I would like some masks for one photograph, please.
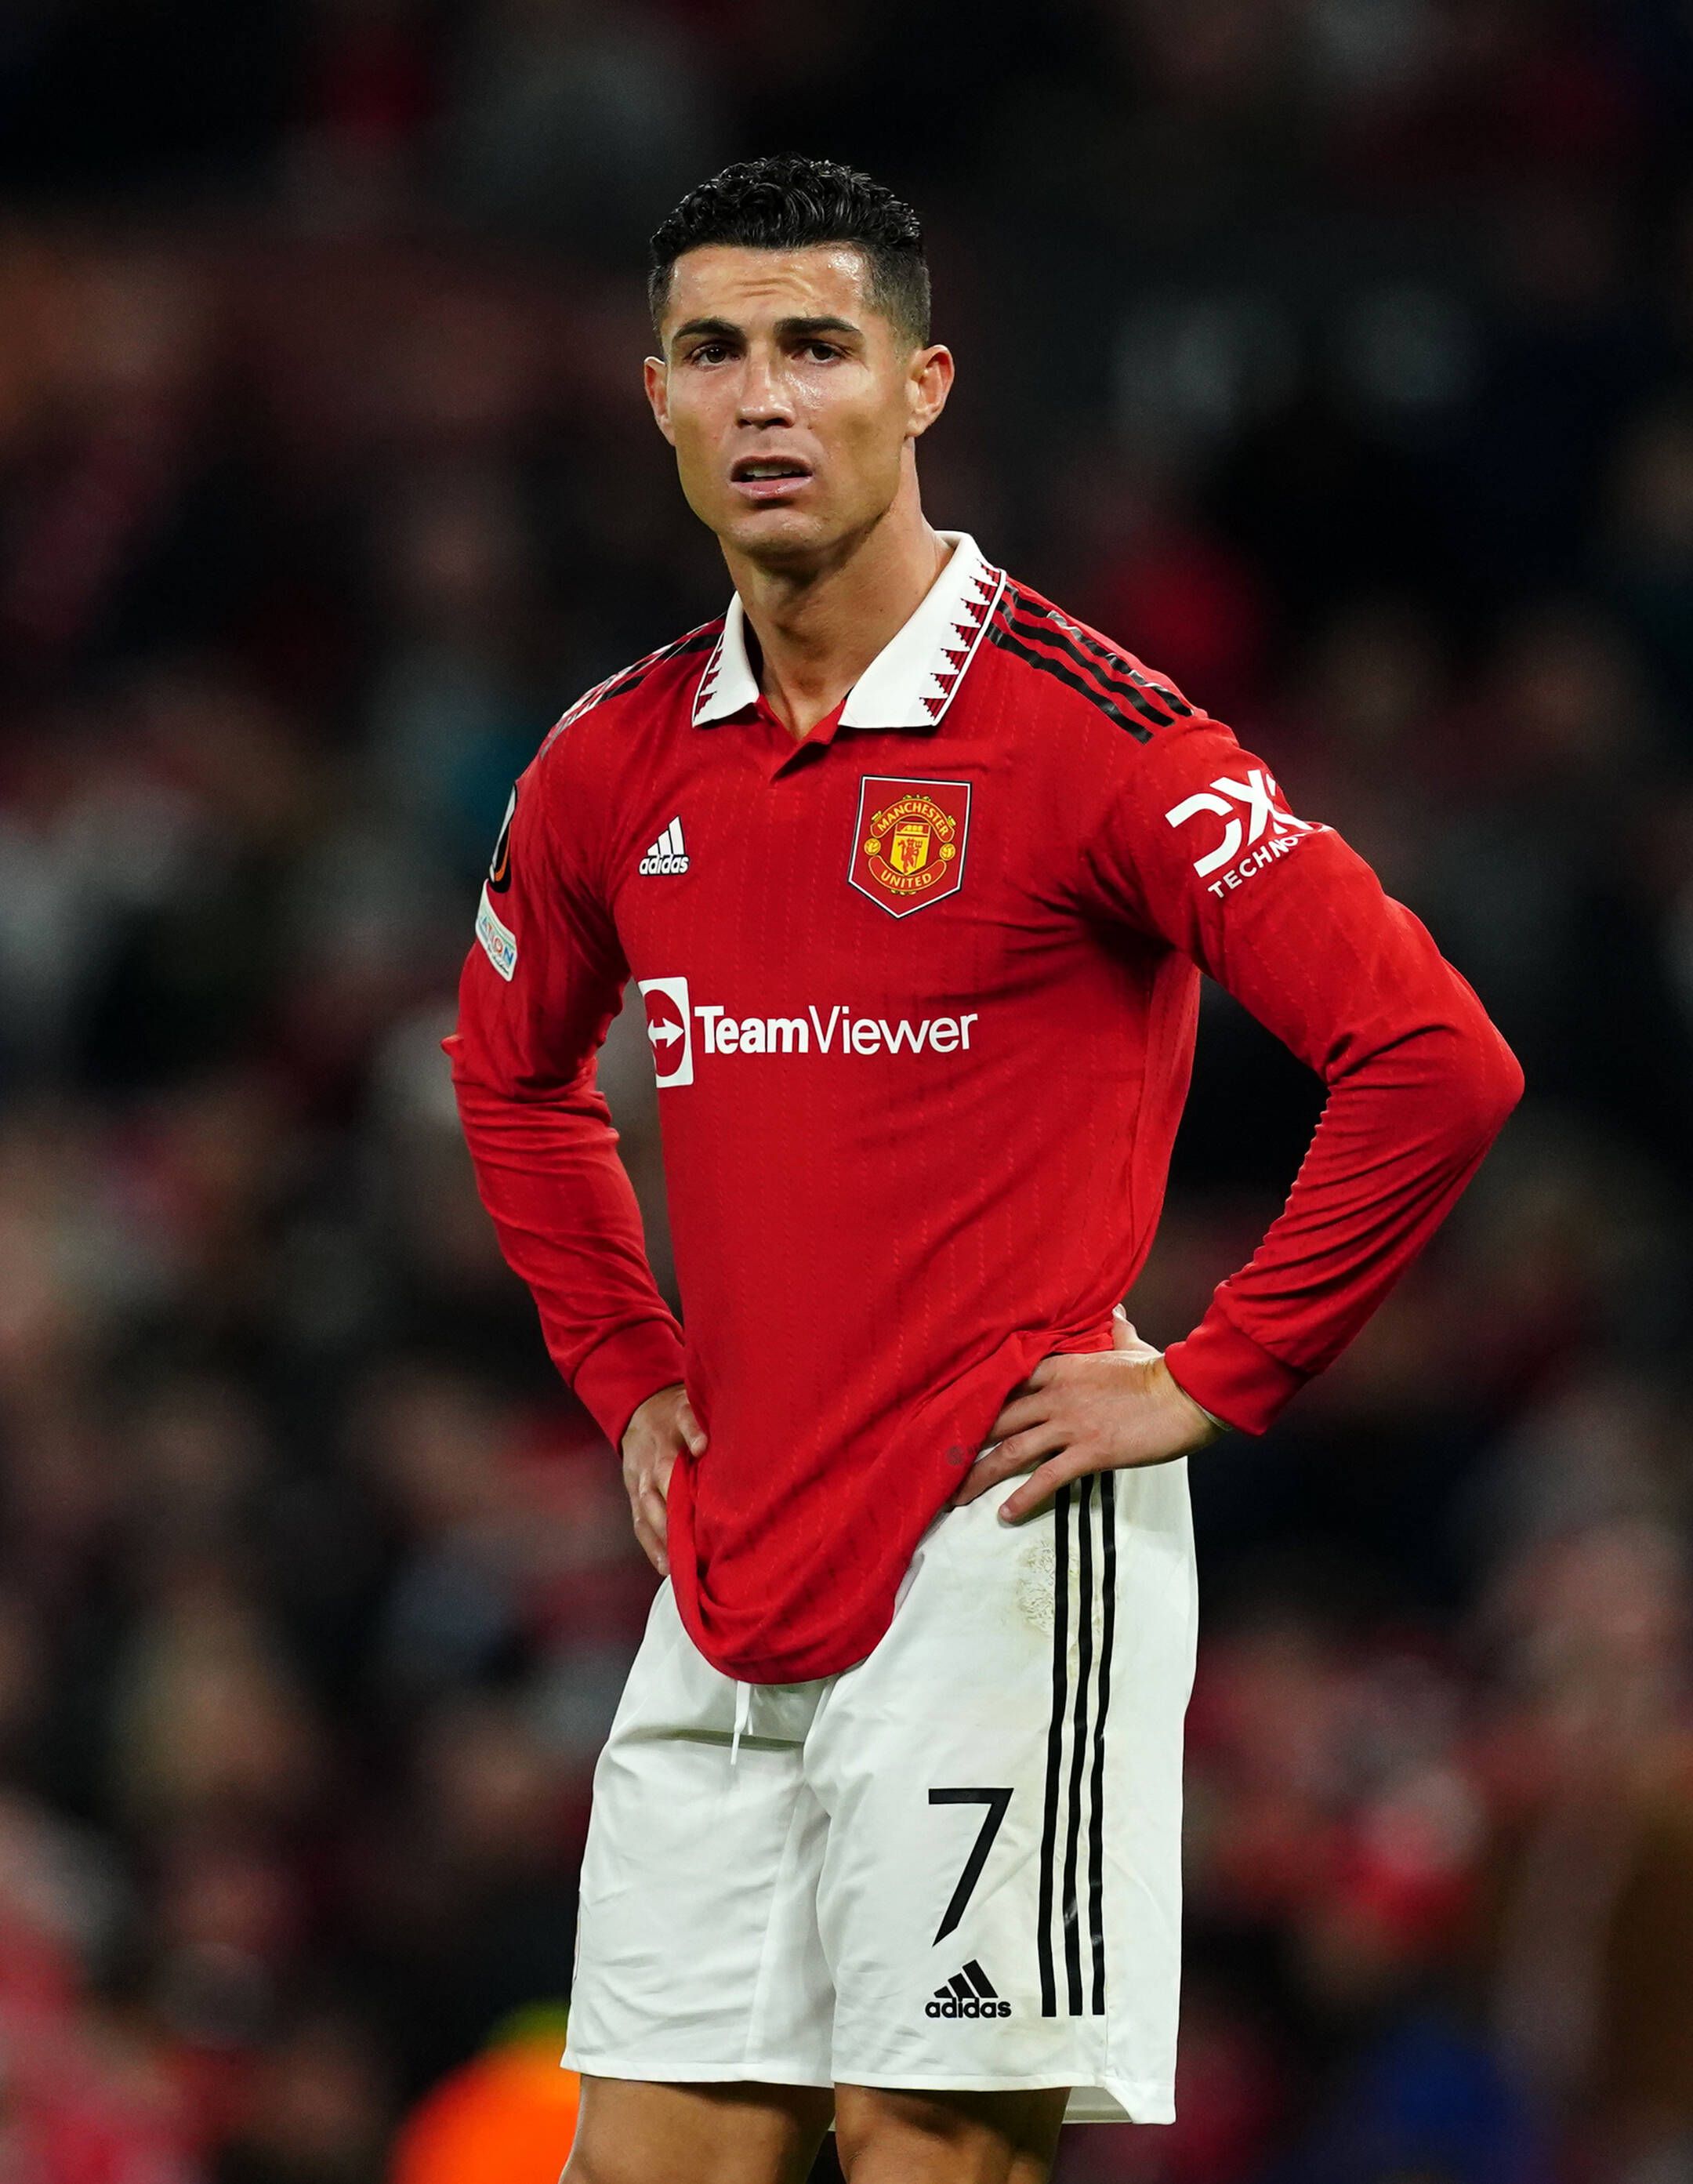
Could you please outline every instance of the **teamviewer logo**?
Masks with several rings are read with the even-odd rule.
[[[648,1037],[652,1048],[657,1086],[661,1089],[692,1084],[693,1070],[688,983],[685,977],[650,978],[638,982],[645,1002]]]

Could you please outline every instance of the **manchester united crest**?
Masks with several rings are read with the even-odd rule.
[[[956,891],[962,879],[970,811],[970,784],[958,782],[866,777],[861,783],[856,833],[848,877],[851,884],[896,916],[902,916]]]

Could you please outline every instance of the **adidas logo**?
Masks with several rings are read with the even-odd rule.
[[[638,869],[641,875],[662,875],[686,873],[689,867],[689,859],[685,850],[680,819],[675,817],[642,858]]]
[[[935,1990],[934,1997],[927,2003],[925,2014],[931,2018],[971,2019],[1010,2017],[1012,2005],[1000,1998],[977,1961],[972,1959],[944,1986]]]

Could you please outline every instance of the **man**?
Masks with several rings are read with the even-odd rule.
[[[1448,1210],[1521,1091],[1519,1072],[1468,988],[1333,831],[1294,814],[1268,768],[1167,682],[924,520],[914,457],[952,386],[953,358],[931,341],[916,218],[867,178],[822,162],[770,159],[730,169],[688,197],[654,237],[649,398],[693,510],[718,537],[735,588],[727,616],[604,682],[568,711],[520,782],[487,878],[449,1050],[481,1190],[562,1370],[621,1453],[637,1530],[664,1583],[596,1779],[567,2059],[584,2074],[576,2184],[772,2184],[804,2176],[832,2114],[853,2184],[1043,2178],[1064,2114],[1171,2118],[1178,1964],[1180,1760],[1195,1613],[1185,1459],[1227,1426],[1256,1433],[1354,1334]],[[1327,1080],[1324,1115],[1284,1212],[1194,1332],[1161,1357],[1114,1315],[1150,1247],[1190,1065],[1200,967],[1224,984]],[[593,1061],[629,978],[645,997],[686,1337],[654,1290]]]

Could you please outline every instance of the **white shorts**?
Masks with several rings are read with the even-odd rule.
[[[1197,1602],[1187,1466],[1182,1461],[1077,1481],[1052,1511],[1014,1529],[996,1521],[1014,1481],[936,1519],[917,1547],[888,1632],[866,1660],[833,1677],[788,1685],[739,1685],[707,1664],[682,1628],[668,1583],[660,1589],[594,1781],[565,2064],[582,2072],[621,2079],[977,2090],[1072,2086],[1069,2120],[1172,2120],[1179,1973],[1182,1737],[1194,1664]]]

